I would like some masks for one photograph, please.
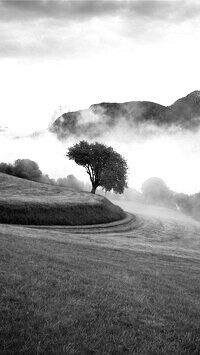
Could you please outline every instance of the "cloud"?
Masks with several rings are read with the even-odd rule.
[[[49,0],[33,0],[35,1],[27,0],[2,0],[0,3],[1,13],[0,18],[3,20],[16,20],[16,19],[24,21],[34,19],[44,19],[67,20],[82,20],[98,16],[103,16],[120,11],[120,9],[124,7],[122,1],[112,1],[102,0],[98,1],[84,0],[59,0],[55,1]]]
[[[142,40],[147,42],[159,38],[159,41],[169,30],[170,25],[174,36],[178,30],[180,32],[183,24],[189,21],[194,21],[198,19],[200,14],[200,5],[195,1],[164,1],[152,0],[146,1],[114,0],[116,1],[102,0],[95,1],[87,0],[76,1],[68,0],[59,0],[55,1],[45,0],[38,0],[33,1],[29,0],[2,0],[0,3],[0,57],[52,57],[80,55],[87,55],[93,53],[106,52],[110,50],[121,49],[124,44],[129,47]]]
[[[196,1],[176,0],[161,0],[163,1],[157,0],[143,0],[141,1],[130,1],[126,2],[126,6],[124,6],[127,16],[129,12],[132,16],[133,15],[137,16],[137,18],[145,18],[153,21],[156,20],[163,22],[172,22],[176,23],[179,22],[183,22],[189,19],[191,20],[196,17],[200,16],[200,5]]]
[[[110,0],[61,0],[54,1],[50,0],[1,0],[0,5],[1,10],[0,15],[1,20],[24,20],[22,21],[37,19],[72,20],[76,21],[77,20],[91,19],[95,17],[99,17],[108,15],[124,17],[131,15],[139,17],[143,17],[165,21],[170,19],[183,20],[199,16],[200,10],[200,6],[197,1],[192,0],[188,1],[184,0],[177,0],[173,1],[169,0]]]
[[[97,19],[103,15],[108,16],[114,9],[112,2],[80,1],[41,1],[9,1],[0,1],[0,57],[19,57],[32,58],[53,57],[60,58],[65,57],[84,56],[89,53],[101,51],[113,44],[113,37],[115,43],[115,29],[111,28],[112,26],[104,20],[100,21]]]
[[[200,172],[199,167],[200,141],[200,131],[194,132],[175,132],[172,134],[165,132],[155,131],[153,135],[147,137],[146,135],[139,137],[138,132],[133,132],[130,134],[128,127],[119,126],[112,132],[105,132],[98,141],[112,147],[126,159],[129,167],[129,186],[139,189],[143,182],[153,175],[162,178],[171,189],[178,192],[194,193],[199,191]],[[43,173],[55,178],[62,177],[72,174],[84,182],[88,181],[88,176],[82,167],[76,165],[75,162],[66,159],[65,154],[68,148],[79,141],[71,136],[64,142],[58,141],[55,136],[46,131],[38,135],[15,139],[11,134],[0,133],[0,162],[8,162],[12,163],[17,159],[30,159],[36,161]],[[88,137],[82,137],[82,139],[88,139]],[[95,141],[93,139],[88,141]]]

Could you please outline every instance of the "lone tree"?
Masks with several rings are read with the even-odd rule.
[[[127,173],[128,167],[126,162],[124,158],[118,153],[113,150],[113,148],[97,142],[89,144],[87,141],[81,141],[69,148],[66,155],[70,160],[74,160],[78,165],[85,167],[86,171],[89,175],[92,184],[92,188],[91,192],[95,195],[96,188],[100,186],[107,191],[112,190],[117,193],[123,193],[125,187],[127,187]]]

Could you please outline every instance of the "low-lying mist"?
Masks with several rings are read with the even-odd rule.
[[[111,130],[103,130],[101,137],[93,139],[89,139],[83,135],[69,135],[66,140],[59,141],[56,136],[47,130],[31,136],[17,138],[13,135],[7,135],[3,132],[1,133],[0,150],[0,162],[8,162],[12,163],[17,159],[22,159],[27,158],[36,161],[44,174],[48,174],[52,178],[65,177],[70,174],[74,174],[79,179],[85,182],[89,181],[88,176],[82,167],[77,166],[73,161],[69,161],[65,156],[68,147],[82,139],[90,141],[98,141],[112,147],[118,152],[127,160],[129,168],[129,186],[140,190],[142,183],[150,177],[155,176],[162,178],[171,190],[192,194],[200,191],[200,171],[199,167],[200,145],[200,132],[194,132],[175,129],[166,129],[151,125],[143,125],[136,129],[132,126],[130,127],[123,119]]]

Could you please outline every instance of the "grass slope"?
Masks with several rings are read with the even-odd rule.
[[[101,196],[85,192],[77,192],[73,190],[62,187],[50,185],[34,182],[0,173],[0,223],[23,224],[46,225],[82,225],[89,224],[106,223],[122,219],[125,215],[121,208],[120,208]]]
[[[24,236],[19,235],[20,227],[5,226],[5,229],[0,229],[0,264],[1,268],[0,279],[0,351],[1,355],[32,354],[78,354],[117,355],[121,354],[140,355],[181,355],[200,354],[200,286],[199,282],[200,266],[199,259],[186,258],[181,256],[163,255],[154,252],[154,242],[148,239],[148,243],[152,248],[152,252],[127,249],[122,247],[126,238],[121,234],[121,247],[115,248],[104,247],[101,243],[101,235],[97,236],[96,245],[88,243],[86,235],[85,242],[79,243],[74,235],[73,242],[69,241],[67,231],[63,240],[54,240],[48,238],[49,230],[44,230],[44,237],[41,233],[41,229],[24,228]],[[128,239],[131,246],[131,233]],[[113,238],[113,234],[106,238]]]

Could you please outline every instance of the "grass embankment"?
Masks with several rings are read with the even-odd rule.
[[[46,225],[80,225],[106,223],[122,219],[125,215],[121,208],[120,208],[101,196],[85,192],[76,192],[73,190],[62,187],[44,184],[30,181],[0,173],[0,223],[23,224]]]
[[[48,230],[44,238],[36,236],[41,230],[27,228],[27,237],[16,236],[8,229],[6,234],[0,233],[1,246],[0,253],[1,272],[0,277],[1,286],[0,311],[0,351],[2,355],[15,354],[98,354],[163,355],[191,355],[200,353],[200,286],[199,282],[200,266],[200,261],[182,257],[155,254],[151,252],[106,248],[102,247],[100,235],[96,245],[83,244],[68,242],[67,237],[62,242],[48,239]]]

